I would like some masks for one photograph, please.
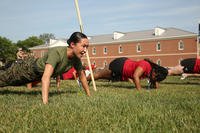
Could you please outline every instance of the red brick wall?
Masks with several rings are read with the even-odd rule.
[[[95,62],[98,68],[99,67],[104,67],[104,61],[106,61],[108,65],[110,63],[109,62],[116,58],[125,56],[134,60],[138,60],[146,58],[150,58],[151,59],[155,62],[157,62],[157,60],[160,60],[162,66],[174,66],[178,64],[181,59],[189,58],[193,58],[197,57],[197,42],[196,37],[191,37],[189,38],[178,38],[174,39],[156,40],[145,41],[128,43],[107,44],[99,45],[93,45],[91,44],[89,48],[89,52],[91,63]],[[178,47],[178,43],[181,39],[182,40],[184,44],[184,50],[179,50]],[[156,51],[156,45],[159,41],[161,45],[161,51]],[[136,46],[137,46],[139,42],[141,47],[141,52],[136,52]],[[92,48],[95,47],[96,49],[96,55],[92,55]],[[123,53],[118,52],[120,44],[123,48]],[[107,54],[103,54],[103,50],[105,46],[107,49]],[[83,58],[83,61],[87,63],[86,58]]]

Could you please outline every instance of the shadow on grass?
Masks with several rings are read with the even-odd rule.
[[[10,90],[0,90],[0,95],[9,95],[7,94],[16,95],[41,95],[41,91],[24,91]],[[79,92],[71,90],[68,90],[64,91],[51,91],[49,92],[49,96],[59,95],[68,93],[73,94],[78,93]]]
[[[199,87],[200,83],[190,82],[161,82],[161,84],[166,84],[179,85],[198,85]]]
[[[114,82],[112,82],[105,84],[100,84],[96,86],[108,88],[111,87],[113,90],[113,88],[118,89],[136,89],[134,85],[135,84],[123,84],[119,85],[121,84],[116,84],[116,82],[112,83]],[[143,88],[147,89],[147,86],[146,85],[142,85],[142,89]]]

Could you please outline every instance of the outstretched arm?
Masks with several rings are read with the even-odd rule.
[[[83,70],[79,71],[78,70],[78,74],[83,87],[87,95],[90,96],[89,86],[88,85],[86,77]]]
[[[47,64],[46,63],[45,68],[42,78],[42,99],[44,104],[47,104],[48,102],[48,98],[49,88],[51,76],[54,70],[55,69],[51,66],[53,65]]]
[[[183,72],[182,77],[186,78],[187,77],[200,77],[200,74],[198,73],[184,73]]]
[[[133,80],[135,84],[137,90],[140,90],[141,89],[140,78],[144,72],[142,68],[141,67],[137,67],[133,75]]]

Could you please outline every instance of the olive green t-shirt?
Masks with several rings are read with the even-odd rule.
[[[75,57],[74,58],[69,60],[67,57],[67,47],[52,47],[54,48],[50,48],[46,54],[41,58],[39,58],[36,62],[37,68],[40,73],[43,73],[45,68],[45,64],[51,64],[54,69],[54,71],[52,75],[53,77],[59,75],[60,75],[64,72],[69,70],[73,65],[77,71],[82,70],[82,64],[79,58]]]

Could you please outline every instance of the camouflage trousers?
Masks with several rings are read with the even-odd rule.
[[[13,63],[10,67],[5,70],[1,70],[0,73],[0,87],[9,86],[16,86],[23,85],[27,83],[34,82],[32,81],[37,81],[41,80],[42,74],[37,72],[36,61],[37,60],[32,57],[28,57],[28,58]]]

